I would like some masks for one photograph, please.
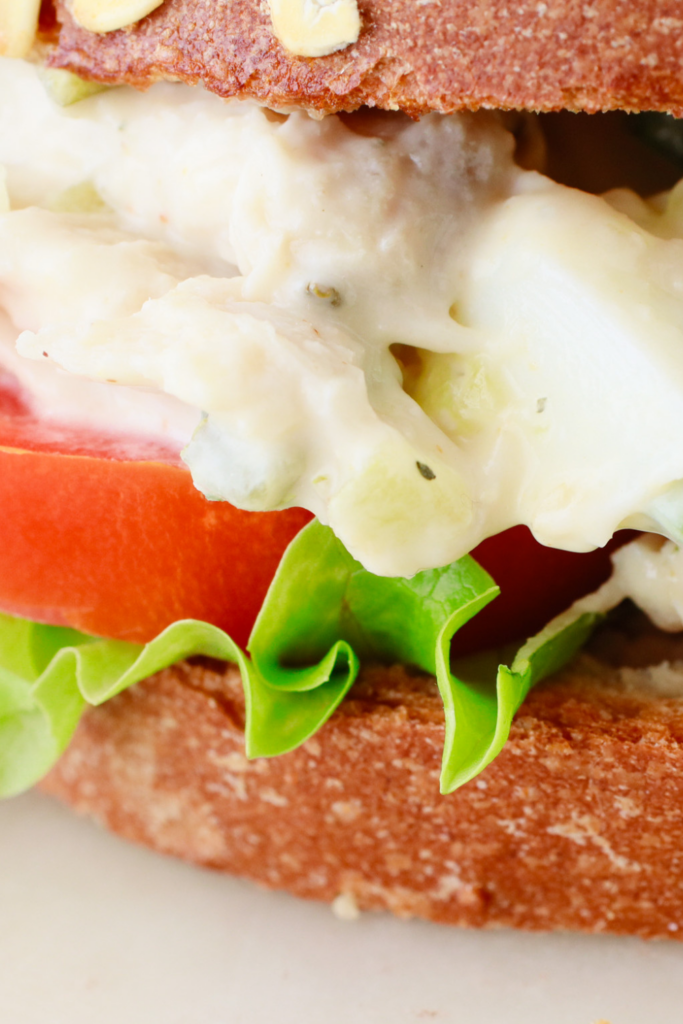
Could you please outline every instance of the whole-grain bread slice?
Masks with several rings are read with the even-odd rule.
[[[323,58],[299,58],[288,53],[273,36],[266,0],[169,0],[132,28],[98,36],[76,26],[63,0],[59,0],[58,13],[61,29],[52,62],[87,78],[145,86],[161,78],[200,83],[222,96],[253,97],[274,108],[301,106],[325,112],[350,111],[364,104],[416,113],[485,107],[551,110],[662,110],[683,116],[683,10],[678,0],[515,0],[359,0],[363,27],[357,44]]]
[[[594,648],[553,679],[535,688],[518,714],[503,754],[477,779],[449,797],[438,794],[444,716],[433,679],[401,668],[367,667],[350,696],[328,724],[299,750],[277,759],[246,761],[243,743],[243,698],[236,669],[206,662],[182,663],[159,674],[87,714],[69,750],[42,787],[125,837],[166,852],[308,898],[330,901],[341,895],[347,903],[460,925],[560,929],[682,937],[683,925],[683,641],[647,631],[633,642],[620,633],[604,633]]]

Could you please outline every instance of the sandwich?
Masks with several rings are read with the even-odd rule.
[[[343,916],[374,907],[461,925],[573,929],[677,937],[683,914],[678,848],[683,830],[683,448],[683,235],[677,122],[683,111],[677,17],[672,5],[486,4],[426,4],[232,0],[77,0],[56,4],[0,0],[0,480],[3,530],[0,551],[0,790],[7,797],[36,784],[126,837],[187,859],[333,904]],[[650,111],[596,122],[584,118],[599,111]]]

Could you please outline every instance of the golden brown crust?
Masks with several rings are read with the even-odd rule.
[[[654,670],[610,667],[609,661],[683,656],[680,640],[664,650],[659,639],[645,638],[624,659],[624,641],[602,638],[600,660],[585,654],[552,681],[537,687],[519,713],[504,751],[481,777],[447,798],[437,792],[443,734],[442,710],[433,680],[398,669],[368,668],[343,707],[313,740],[282,758],[247,762],[243,753],[241,689],[236,669],[185,663],[157,675],[87,715],[71,748],[43,785],[45,789],[133,841],[309,898],[328,900],[347,893],[363,908],[382,908],[459,925],[582,930],[680,938],[683,919],[683,699],[666,695],[676,688],[683,693],[683,660]]]
[[[53,64],[105,82],[125,81],[143,87],[163,77],[203,84],[221,96],[254,97],[274,107],[300,105],[327,112],[355,109],[364,103],[414,113],[485,107],[520,108],[539,110],[665,110],[683,116],[683,11],[678,0],[515,0],[358,0],[364,26],[357,44],[324,58],[298,58],[288,54],[272,35],[267,0],[168,0],[161,7],[130,29],[101,36],[76,27],[62,2],[58,14],[63,24]]]

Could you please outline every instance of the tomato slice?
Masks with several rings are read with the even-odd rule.
[[[92,634],[138,642],[148,641],[173,621],[192,616],[223,628],[240,644],[244,646],[285,547],[312,516],[301,508],[273,513],[248,513],[223,502],[210,502],[196,490],[177,453],[159,444],[114,437],[50,424],[33,418],[22,404],[20,396],[6,383],[0,391],[0,507],[3,511],[0,538],[0,610],[47,623],[71,626]]]
[[[0,550],[0,610],[47,623],[67,625],[98,635],[145,643],[176,619],[192,617],[218,625],[244,646],[281,557],[288,543],[312,516],[301,508],[269,513],[248,513],[223,502],[209,502],[194,487],[189,473],[176,452],[160,444],[51,424],[33,417],[10,380],[0,378],[0,507],[3,511]],[[578,597],[596,588],[611,572],[607,549],[579,555],[540,546],[525,527],[518,527],[486,541],[472,553],[501,586],[502,595],[462,629],[455,640],[455,651],[461,654],[530,636]]]
[[[610,552],[636,534],[630,531],[621,531],[605,548],[586,553],[576,553],[545,547],[537,542],[527,527],[518,526],[486,540],[472,552],[472,556],[489,572],[501,589],[501,594],[458,632],[453,643],[453,653],[462,655],[531,637],[541,629],[556,615],[568,608],[575,600],[599,587],[611,574]]]

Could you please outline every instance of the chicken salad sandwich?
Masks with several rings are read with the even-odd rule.
[[[0,13],[0,477],[4,527],[0,571],[0,787],[7,796],[38,782],[126,836],[297,893],[460,923],[677,934],[675,850],[681,833],[681,654],[674,634],[683,628],[683,451],[676,441],[683,412],[683,196],[671,161],[650,196],[619,186],[597,196],[550,177],[552,131],[523,110],[659,110],[648,136],[665,133],[669,157],[681,103],[675,18],[670,12],[538,3],[501,22],[494,5],[405,11],[402,4],[221,3],[82,0],[54,7],[4,0]],[[621,604],[630,598],[661,631]],[[643,143],[642,162],[661,159]],[[599,626],[590,654],[578,654]]]

